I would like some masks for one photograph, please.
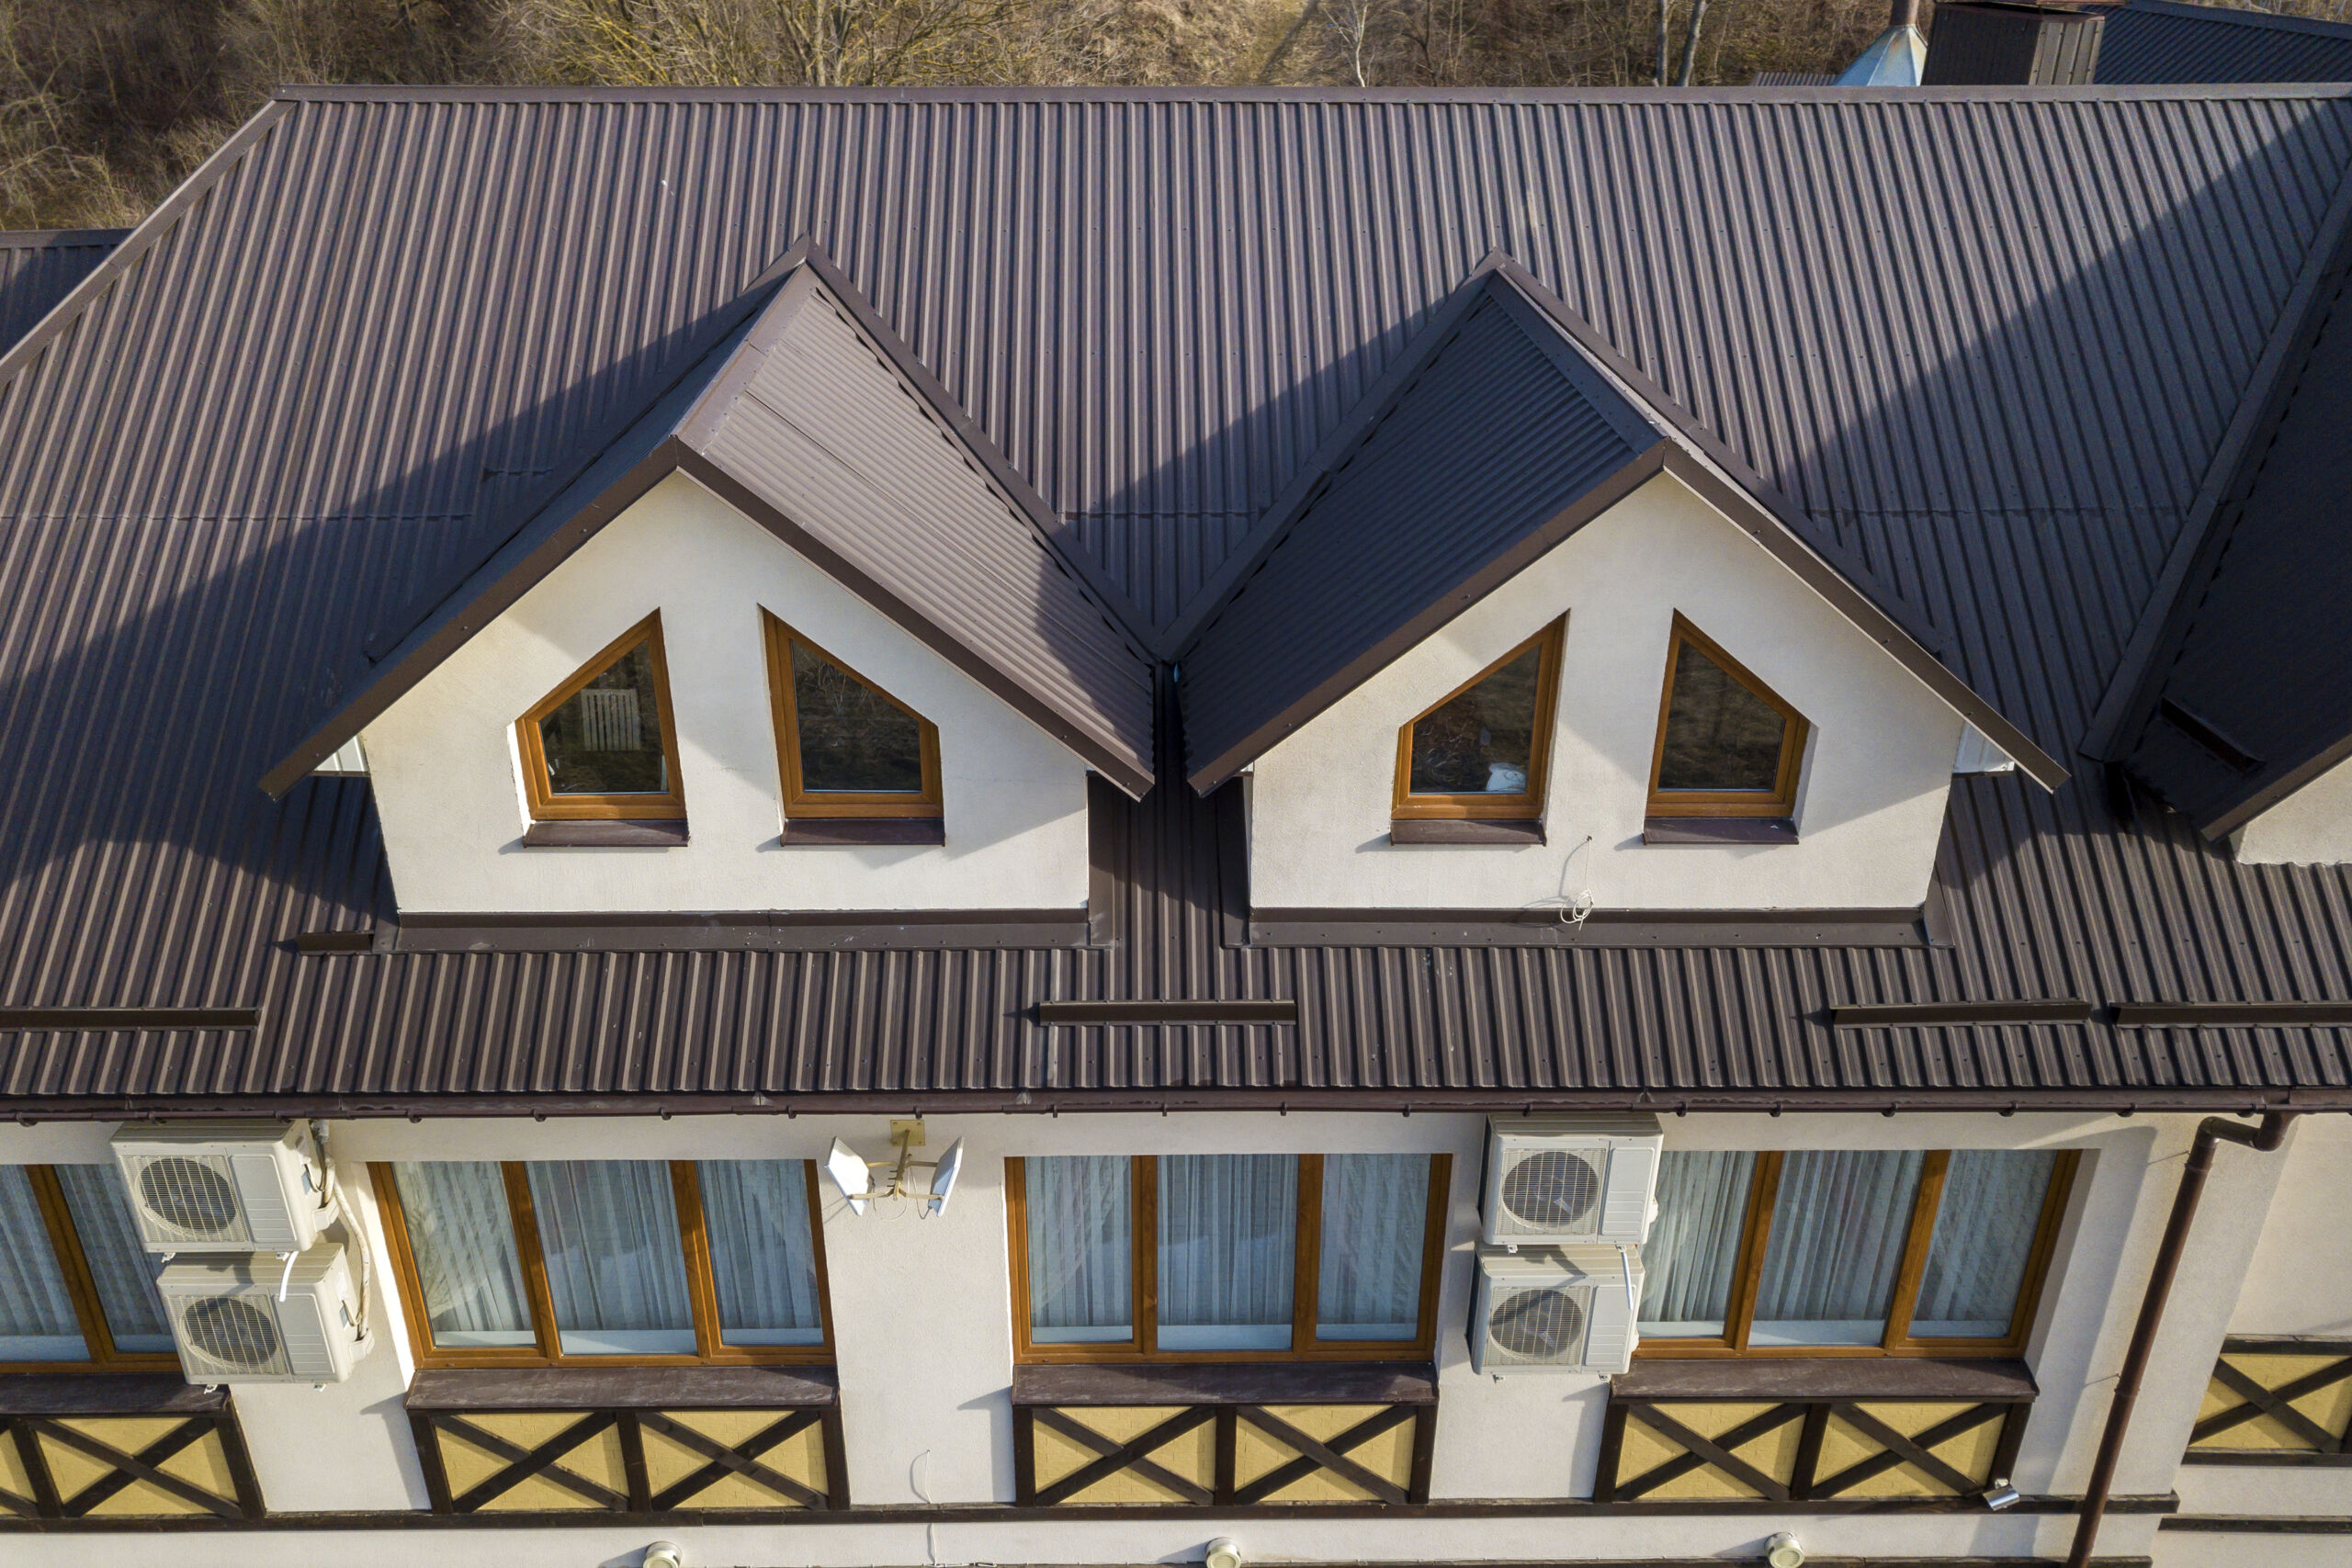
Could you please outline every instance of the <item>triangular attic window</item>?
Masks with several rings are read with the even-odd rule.
[[[1798,769],[1808,728],[1807,720],[1678,614],[1673,622],[1648,809],[1650,817],[1787,817],[1792,813]]]
[[[937,730],[929,721],[772,615],[763,613],[786,818],[939,818],[943,813]]]
[[[518,722],[517,730],[532,817],[537,820],[625,819],[683,819],[684,813],[658,611],[608,646]]]

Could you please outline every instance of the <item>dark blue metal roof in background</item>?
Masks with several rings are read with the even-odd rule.
[[[2174,817],[2124,815],[2087,779],[2048,796],[2018,777],[1957,781],[1940,863],[1951,907],[1948,947],[1233,946],[1211,807],[1167,783],[1105,828],[1125,845],[1119,943],[1090,949],[295,954],[295,933],[387,920],[390,891],[362,783],[312,779],[271,804],[253,783],[367,671],[367,638],[496,543],[502,497],[676,378],[712,321],[802,235],[820,244],[1148,623],[1171,627],[1483,255],[1506,250],[1786,499],[1821,549],[1860,560],[1940,637],[1951,666],[2056,755],[2077,739],[2320,251],[2352,156],[2352,101],[2337,89],[1445,93],[303,90],[271,105],[0,367],[0,1004],[258,1007],[258,1030],[0,1032],[0,1090],[30,1106],[71,1097],[319,1097],[430,1106],[469,1096],[1122,1095],[1322,1089],[1433,1101],[1443,1094],[2124,1097],[2352,1088],[2347,1032],[2054,1025],[1832,1030],[1830,1003],[2028,998],[2262,999],[2352,996],[2352,878],[2334,868],[2239,867]],[[1028,1011],[1042,998],[1296,998],[1300,1026],[1046,1026]]]
[[[130,231],[125,230],[0,231],[0,349],[16,342],[39,322],[57,302],[105,259]]]
[[[2171,0],[2129,0],[2106,18],[2096,73],[2099,85],[2319,83],[2352,81],[2352,25],[2215,6],[2180,4]]]

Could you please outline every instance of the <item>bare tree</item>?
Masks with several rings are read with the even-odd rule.
[[[1691,86],[1699,45],[1706,13],[1708,0],[1693,0],[1691,15],[1686,33],[1678,82],[1680,86]]]
[[[1374,27],[1385,7],[1383,0],[1327,0],[1319,14],[1335,44],[1354,85],[1366,88],[1372,85],[1371,74],[1367,68],[1367,46]]]

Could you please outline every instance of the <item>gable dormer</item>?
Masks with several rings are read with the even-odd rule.
[[[267,782],[277,788],[356,733],[365,746],[400,908],[410,912],[1079,910],[1087,900],[1086,776],[1098,772],[1132,794],[1149,786],[1151,669],[1107,598],[1059,548],[1041,505],[820,257],[793,258],[712,332],[712,344],[625,426],[588,443],[524,506],[509,541],[390,645],[367,679]]]
[[[1322,462],[1185,650],[1181,668],[1192,782],[1208,788],[1248,770],[1251,901],[1261,908],[1525,911],[1917,908],[1927,896],[1955,761],[1970,735],[2050,784],[2064,772],[1942,666],[1863,590],[1566,328],[1556,301],[1540,300],[1504,265],[1466,287]]]

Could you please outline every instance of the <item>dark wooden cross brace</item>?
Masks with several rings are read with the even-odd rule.
[[[2271,1416],[2322,1453],[2344,1453],[2346,1434],[2333,1434],[2293,1407],[2293,1401],[2352,1377],[2352,1358],[2346,1358],[2271,1390],[2223,1359],[2216,1362],[2213,1376],[2245,1402],[2198,1423],[2191,1432],[2190,1446],[2195,1447],[2233,1427],[2263,1416]]]
[[[24,1517],[55,1517],[61,1512],[45,1459],[32,1432],[20,1417],[0,1417],[0,1438],[14,1444],[33,1493],[28,1498],[0,1490],[0,1507]]]
[[[1120,1472],[1129,1470],[1192,1503],[1204,1506],[1214,1501],[1210,1491],[1150,1461],[1147,1455],[1215,1418],[1216,1406],[1196,1404],[1156,1425],[1123,1445],[1046,1405],[1035,1408],[1033,1420],[1102,1456],[1036,1492],[1035,1502],[1040,1506],[1055,1505]]]
[[[737,1445],[731,1447],[655,1412],[638,1412],[638,1424],[700,1454],[711,1461],[650,1498],[650,1507],[656,1512],[673,1509],[731,1472],[813,1510],[829,1506],[828,1496],[757,1461],[757,1457],[820,1422],[822,1413],[814,1409],[795,1411]]]
[[[214,1423],[203,1417],[190,1418],[132,1455],[48,1417],[24,1416],[25,1428],[98,1460],[114,1471],[60,1504],[62,1517],[82,1517],[136,1482],[143,1482],[225,1519],[243,1519],[244,1511],[236,1500],[220,1496],[158,1468],[164,1461],[202,1439],[214,1429]]]
[[[1326,1470],[1364,1490],[1382,1502],[1400,1504],[1408,1501],[1406,1489],[1376,1474],[1345,1455],[1379,1435],[1415,1418],[1415,1406],[1402,1405],[1387,1407],[1334,1437],[1327,1443],[1317,1441],[1259,1406],[1236,1405],[1235,1414],[1301,1455],[1234,1491],[1235,1504],[1255,1504],[1319,1470]]]
[[[439,1412],[429,1413],[427,1419],[438,1432],[462,1439],[507,1462],[506,1466],[451,1500],[452,1512],[469,1513],[535,1475],[544,1474],[548,1481],[604,1508],[625,1512],[628,1500],[621,1495],[561,1468],[555,1461],[616,1424],[617,1412],[592,1412],[534,1449],[527,1450],[462,1417]]]
[[[1629,1501],[1713,1462],[1723,1468],[1720,1461],[1702,1450],[1701,1445],[1728,1458],[1731,1451],[1804,1416],[1808,1407],[1801,1404],[1781,1404],[1724,1431],[1710,1442],[1659,1414],[1655,1406],[1632,1405],[1644,1423],[1683,1447],[1687,1451],[1617,1485],[1616,1499]],[[1759,1489],[1779,1485],[1744,1462],[1733,1458],[1734,1473],[1747,1484]],[[1786,1501],[1787,1488],[1780,1488],[1779,1498]]]
[[[1907,1438],[1852,1404],[1832,1403],[1828,1412],[1881,1446],[1883,1451],[1812,1484],[1813,1497],[1827,1498],[1907,1461],[1956,1495],[1972,1495],[1984,1484],[1928,1451],[1932,1448],[2007,1414],[2007,1405],[1984,1404],[1970,1408],[1922,1431],[1917,1438]]]
[[[1781,1405],[1725,1432],[1719,1439],[1709,1439],[1663,1413],[1657,1405],[1628,1400],[1624,1404],[1630,1415],[1700,1460],[1769,1499],[1783,1502],[1790,1501],[1790,1488],[1731,1452],[1732,1449],[1803,1415],[1803,1406]],[[1619,1497],[1628,1499],[1664,1482],[1651,1479],[1668,1467],[1663,1465],[1639,1478],[1635,1489],[1620,1488]]]

